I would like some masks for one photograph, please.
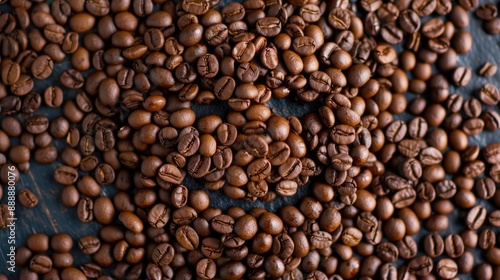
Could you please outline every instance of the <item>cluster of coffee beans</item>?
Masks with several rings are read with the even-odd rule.
[[[477,7],[475,14],[479,19],[483,20],[483,28],[486,33],[491,34],[500,34],[500,18],[497,17],[498,13],[498,9],[494,2],[487,2],[478,6],[478,1],[471,1],[471,6]]]
[[[338,280],[343,279],[456,279],[461,274],[473,274],[475,279],[500,279],[500,248],[495,241],[500,223],[500,209],[500,144],[470,145],[468,137],[500,129],[500,90],[490,82],[468,95],[453,93],[451,88],[464,89],[475,77],[470,67],[458,64],[458,55],[469,52],[474,44],[468,28],[470,11],[483,20],[486,33],[500,34],[496,5],[475,0],[393,0],[330,0],[250,0],[222,5],[216,0],[54,0],[49,4],[42,1],[12,0],[0,14],[0,114],[0,180],[7,184],[9,166],[16,165],[16,174],[30,170],[30,162],[56,165],[53,178],[62,187],[61,203],[75,210],[78,221],[100,223],[100,232],[79,238],[76,247],[89,258],[76,261],[71,253],[74,240],[69,234],[33,233],[17,251],[20,279],[152,279],[284,279]],[[235,205],[224,210],[212,206],[208,191],[221,191],[228,199],[265,202],[296,195],[300,187],[309,189],[296,205],[284,205],[275,213],[259,207],[244,209]],[[267,103],[277,97],[316,108],[302,116],[282,116]],[[39,199],[27,188],[18,192],[20,205],[36,208]],[[11,217],[6,203],[0,206],[0,227],[6,227]],[[495,75],[497,66],[487,61],[478,73],[488,78]],[[223,108],[220,112],[200,116],[201,107]],[[451,224],[460,224],[465,230],[444,234]],[[186,176],[195,178],[204,188],[187,185]],[[65,138],[67,147],[58,151],[54,142]],[[39,108],[53,110],[58,116],[49,118]],[[462,220],[449,220],[453,211],[460,211]],[[104,196],[103,187],[116,189],[116,194]],[[42,94],[36,91],[49,80]],[[409,112],[407,120],[397,116]],[[71,68],[60,69],[67,62]]]

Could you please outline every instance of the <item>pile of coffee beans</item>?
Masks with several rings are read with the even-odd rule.
[[[493,80],[473,92],[453,92],[467,87],[477,74],[489,78],[495,76],[498,66],[486,60],[478,71],[459,63],[459,56],[474,48],[469,22],[471,13],[483,20],[485,33],[500,34],[500,20],[495,3],[479,4],[477,0],[357,0],[250,0],[222,4],[216,0],[55,0],[50,3],[36,0],[1,0],[0,29],[0,181],[7,184],[9,167],[15,166],[16,181],[35,164],[54,164],[53,180],[60,185],[61,202],[83,223],[98,222],[99,232],[76,239],[68,233],[33,233],[17,251],[16,263],[20,268],[18,279],[106,280],[113,279],[222,279],[306,279],[327,280],[352,279],[458,279],[462,273],[477,279],[500,279],[500,247],[495,240],[500,223],[500,141],[483,146],[469,144],[469,137],[500,129],[500,91]],[[275,213],[264,207],[218,209],[211,204],[209,192],[222,192],[232,206],[242,201],[266,203],[295,195],[303,188],[307,189],[296,205],[282,205]],[[288,104],[297,103],[313,108],[304,115],[283,115],[270,104],[276,99],[285,99]],[[18,202],[29,209],[38,206],[38,198],[30,189],[19,190]],[[11,218],[7,204],[0,204],[0,227],[6,228]],[[216,113],[201,115],[202,107],[224,108]],[[80,260],[70,253],[73,247],[89,257]],[[201,187],[187,184],[186,176],[196,179]],[[444,234],[453,223],[461,230]],[[58,141],[66,141],[64,149],[55,148]],[[104,195],[103,188],[114,189],[113,195]],[[0,275],[0,279],[14,279],[12,274]]]

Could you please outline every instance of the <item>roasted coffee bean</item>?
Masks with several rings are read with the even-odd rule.
[[[385,42],[386,42],[393,45],[396,44],[400,43],[403,39],[403,32],[400,28],[395,25],[391,23],[387,23],[382,26],[380,31],[381,35]]]
[[[31,67],[31,72],[33,76],[37,79],[42,80],[48,78],[52,73],[54,65],[53,61],[49,56],[45,55],[41,55],[36,58],[33,62],[32,66]]]
[[[210,223],[213,230],[222,234],[228,234],[232,232],[233,231],[234,223],[235,223],[233,218],[227,215],[225,215],[221,214],[213,218]]]
[[[494,64],[490,62],[487,62],[480,68],[479,73],[480,75],[486,77],[491,77],[495,75],[497,71],[497,65]]]
[[[331,139],[337,144],[346,145],[354,142],[355,138],[355,131],[353,127],[347,125],[341,124],[334,126],[330,134]]]
[[[496,236],[492,229],[485,229],[481,231],[480,232],[479,234],[478,245],[481,249],[486,250],[495,246],[496,240]]]
[[[52,259],[47,256],[41,255],[36,255],[31,258],[31,260],[29,266],[32,271],[36,273],[43,274],[45,274],[49,272],[52,268],[53,262],[52,264]]]
[[[387,127],[386,132],[386,138],[391,142],[397,142],[401,141],[406,134],[407,132],[407,128],[406,124],[402,121],[394,121]]]
[[[417,253],[417,245],[415,241],[409,236],[405,236],[403,239],[397,242],[397,247],[399,252],[399,256],[405,259],[412,259]]]
[[[448,256],[452,257],[453,258],[457,258],[461,256],[464,252],[465,248],[462,238],[457,234],[451,234],[446,237],[444,241],[445,243],[445,250]]]
[[[485,208],[481,205],[477,205],[469,210],[469,211],[466,218],[466,226],[470,229],[472,229],[477,230],[484,222],[486,218],[487,213]]]
[[[436,38],[440,36],[444,33],[445,29],[445,27],[444,23],[441,19],[437,18],[434,18],[424,23],[421,30],[422,34],[423,35],[428,38],[432,39]]]
[[[475,9],[478,5],[478,1],[472,0],[468,1],[464,0],[460,0],[459,3],[464,9],[468,10]]]
[[[387,242],[383,242],[379,244],[378,243],[376,250],[377,255],[382,261],[387,262],[393,262],[398,258],[399,254],[398,248],[393,243]]]
[[[408,9],[401,12],[399,17],[398,20],[400,26],[403,30],[404,31],[410,34],[414,33],[420,29],[421,22],[419,16],[416,11],[409,9]]]
[[[348,227],[346,228],[345,228],[342,235],[341,236],[341,241],[346,245],[352,247],[358,245],[361,240],[362,236],[362,234],[360,230],[354,227]]]
[[[19,191],[18,197],[19,201],[24,207],[31,208],[35,207],[38,203],[38,199],[35,195],[34,193],[27,189],[21,189],[23,190]]]
[[[488,105],[496,105],[500,99],[500,92],[497,87],[491,84],[486,84],[482,86],[478,92],[478,98],[484,103]]]
[[[1,72],[2,82],[6,85],[14,85],[20,78],[21,72],[21,68],[19,64],[19,63],[14,62],[10,61],[11,62],[2,63],[3,67]]]
[[[432,270],[434,266],[431,258],[427,256],[419,256],[410,261],[408,265],[408,270],[416,275],[420,277],[423,277],[429,274]]]
[[[477,17],[483,20],[492,20],[497,16],[498,10],[496,6],[493,3],[489,2],[481,5],[476,9],[475,14]]]
[[[499,256],[494,231],[486,227],[476,234],[487,218],[490,226],[499,227],[498,210],[487,211],[476,199],[490,199],[497,207],[496,183],[500,183],[500,146],[491,142],[484,149],[469,143],[468,136],[500,128],[500,117],[496,111],[481,105],[496,105],[500,99],[496,85],[484,84],[471,99],[450,93],[449,77],[455,86],[468,87],[473,77],[468,65],[457,66],[457,54],[466,53],[473,47],[467,11],[478,7],[478,1],[425,0],[384,2],[379,0],[345,1],[247,1],[227,5],[215,10],[220,1],[186,0],[176,3],[146,0],[122,1],[55,1],[51,5],[12,0],[12,13],[0,14],[0,28],[5,35],[0,40],[2,59],[0,106],[2,114],[28,114],[2,117],[0,163],[15,162],[20,171],[28,171],[32,150],[35,161],[48,164],[57,161],[58,152],[52,138],[65,138],[70,148],[61,149],[62,165],[53,172],[55,181],[65,186],[60,196],[64,206],[77,207],[77,218],[84,223],[94,219],[105,225],[98,236],[85,236],[78,243],[84,254],[92,254],[92,263],[84,263],[79,269],[71,268],[71,238],[53,236],[53,258],[31,254],[48,250],[48,236],[29,237],[27,243],[29,257],[19,261],[30,267],[21,271],[21,278],[34,279],[37,273],[69,279],[101,278],[102,269],[118,262],[113,277],[146,278],[255,279],[273,278],[294,279],[337,279],[455,278],[458,272],[471,273],[475,258],[464,247],[487,249],[485,263],[476,267],[475,278],[492,280]],[[274,213],[258,207],[246,212],[237,206],[223,210],[212,207],[207,193],[181,184],[187,175],[200,180],[208,190],[222,189],[225,195],[234,199],[271,201],[278,196],[293,196],[312,181],[311,196],[303,197],[298,206],[286,205]],[[63,107],[64,116],[55,116],[52,122],[42,113],[36,113],[42,103],[33,79],[45,80],[51,77],[55,63],[61,62],[70,53],[73,69],[62,70],[58,80],[66,89],[85,89],[69,98],[58,86],[48,86],[42,96],[47,107]],[[271,97],[284,98],[295,94],[301,102],[319,101],[318,112],[301,117],[280,115],[266,106]],[[446,237],[433,232],[423,241],[425,256],[418,252],[416,240],[411,237],[420,231],[420,219],[430,232],[446,231],[451,221],[447,214],[467,208],[465,219],[468,229],[461,236],[451,231]],[[500,33],[496,5],[486,3],[475,11],[487,33]],[[213,114],[198,118],[192,103],[211,104],[216,99],[229,104],[226,120]],[[21,204],[30,208],[37,204],[37,196],[23,188],[18,195]],[[113,199],[101,196],[102,186],[114,184],[119,190]],[[6,227],[11,217],[6,204],[0,208],[0,227]],[[403,94],[408,90],[418,95],[428,91],[431,102],[418,96],[408,104]],[[486,62],[478,74],[493,77],[497,67]],[[415,116],[406,122],[395,116],[407,110]],[[360,7],[367,12],[363,20],[354,15]],[[407,38],[403,54],[394,46]],[[400,257],[409,261],[406,265],[394,266]],[[434,12],[449,19],[428,18]],[[145,257],[153,261],[145,267],[140,263]],[[411,82],[405,77],[405,71],[412,71]],[[433,75],[431,66],[435,63],[439,72]],[[445,253],[450,257],[431,260]],[[384,43],[363,36],[380,38]],[[353,256],[353,250],[365,259]],[[89,70],[91,53],[93,70]]]
[[[54,173],[54,179],[59,183],[65,185],[70,185],[76,182],[78,178],[78,175],[77,170],[71,167],[67,166],[61,166],[55,170]]]
[[[258,33],[263,36],[268,37],[274,37],[279,34],[282,28],[282,26],[281,22],[278,18],[274,17],[266,17],[259,19],[256,24],[256,28]]]
[[[129,211],[123,211],[118,215],[118,219],[122,222],[125,227],[135,233],[140,233],[143,229],[143,224],[141,220],[133,213]]]
[[[77,89],[81,88],[84,84],[84,79],[81,73],[78,71],[74,69],[67,69],[60,75],[59,80],[62,85],[67,88],[72,89]]]
[[[328,16],[328,21],[329,23],[334,29],[339,30],[348,30],[351,24],[351,18],[346,12],[346,10],[339,8],[335,8],[330,11],[330,12]]]
[[[91,222],[93,219],[93,202],[90,198],[84,197],[86,198],[82,198],[78,201],[77,208],[77,215],[78,219],[82,222]]]
[[[454,260],[445,258],[446,259],[441,259],[436,265],[436,270],[439,277],[446,279],[450,279],[456,276],[458,272],[458,267],[455,261]]]
[[[29,92],[24,98],[23,103],[21,109],[23,113],[27,114],[31,114],[35,112],[40,107],[42,102],[40,94],[39,94],[35,92]]]
[[[488,216],[488,219],[489,223],[496,227],[498,227],[500,224],[500,211],[495,210],[491,212],[490,212]]]
[[[472,76],[472,71],[468,68],[462,66],[457,68],[456,68],[453,73],[453,78],[452,78],[455,85],[462,87],[467,85],[470,81]]]
[[[196,275],[202,279],[212,279],[216,276],[217,268],[216,264],[213,260],[206,258],[205,258],[201,260],[196,264]]]
[[[176,231],[175,236],[180,245],[184,248],[188,250],[193,250],[197,248],[199,244],[199,239],[198,235],[193,228],[186,225],[179,227]]]
[[[432,234],[427,235],[424,240],[424,249],[428,256],[435,257],[442,255],[444,251],[444,247],[445,245],[442,237],[436,233],[432,233]]]

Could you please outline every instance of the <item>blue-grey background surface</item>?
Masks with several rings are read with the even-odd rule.
[[[82,223],[77,220],[75,208],[65,208],[61,203],[60,192],[63,187],[54,181],[52,172],[61,163],[54,163],[50,165],[42,165],[31,162],[31,172],[22,174],[20,180],[16,185],[17,191],[23,188],[31,189],[39,198],[39,203],[34,209],[26,209],[17,202],[16,213],[17,222],[16,233],[16,247],[22,246],[26,237],[33,233],[42,232],[51,235],[57,232],[63,232],[70,233],[75,241],[73,252],[76,267],[87,261],[91,258],[80,253],[76,245],[76,241],[81,237],[87,235],[96,235],[99,227],[96,223]],[[487,35],[481,28],[481,22],[471,14],[470,26],[466,29],[471,32],[474,42],[472,49],[468,54],[459,55],[457,65],[470,67],[474,73],[472,81],[466,87],[460,88],[451,87],[450,92],[456,92],[467,98],[474,94],[477,89],[487,82],[500,86],[500,72],[491,78],[484,78],[477,74],[480,67],[487,61],[500,65],[500,57],[499,36]],[[300,188],[295,196],[287,198],[279,197],[274,201],[269,203],[263,203],[259,201],[252,203],[227,199],[221,192],[209,192],[212,206],[224,208],[235,205],[248,209],[252,207],[264,207],[271,211],[275,211],[284,205],[295,203],[308,192],[307,186]],[[294,101],[291,97],[287,99],[273,99],[267,104],[277,113],[284,115],[292,114],[300,117],[312,109],[313,107]],[[71,67],[68,61],[56,64],[51,78],[43,81],[36,81],[35,90],[42,93],[47,86],[58,83],[57,78],[62,71]],[[6,270],[6,256],[9,246],[7,242],[8,230],[3,228],[0,232],[0,272],[5,273],[12,279],[18,278]],[[486,132],[469,138],[469,144],[484,147],[488,142],[500,140],[500,132]],[[444,236],[450,233],[457,233],[463,230],[464,211],[456,212],[450,215],[450,227],[445,232],[438,232]],[[199,116],[213,113],[218,114],[229,111],[227,107],[220,103],[208,106],[195,105],[195,110]],[[61,114],[60,109],[41,108],[35,114],[44,114],[52,118]],[[203,187],[196,180],[188,178],[183,184],[191,188],[198,188]],[[102,195],[110,195],[115,191],[113,186],[105,186],[102,191]],[[56,140],[54,144],[60,152],[65,146],[64,140]],[[77,91],[65,91],[65,99],[72,98]],[[476,264],[484,260],[479,250],[476,255]],[[0,203],[7,203],[6,186],[4,185],[4,195]],[[0,11],[8,11],[9,7],[5,4],[0,6]],[[415,238],[418,240],[427,233],[423,228],[421,233]],[[492,206],[479,198],[477,203],[484,203],[490,210]],[[460,275],[460,279],[474,279],[469,275]],[[414,99],[414,94],[406,93],[408,100]],[[395,118],[403,118],[408,117],[404,115]],[[17,267],[17,272],[21,269]],[[227,3],[232,1],[223,1]]]

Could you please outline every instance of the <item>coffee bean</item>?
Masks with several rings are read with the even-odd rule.
[[[37,79],[42,80],[47,78],[52,74],[53,68],[53,61],[49,56],[45,55],[41,55],[35,59],[31,67],[31,72],[33,76]]]
[[[298,74],[303,71],[304,66],[303,61],[298,54],[291,50],[286,50],[283,54],[283,58],[286,66],[290,73],[294,74]]]
[[[470,82],[472,74],[472,71],[468,68],[462,66],[455,69],[455,70],[453,73],[453,81],[455,84],[456,85],[461,87],[465,86]]]
[[[25,207],[31,208],[35,207],[38,203],[38,199],[30,190],[26,189],[21,189],[23,190],[19,191],[18,198],[21,204]]]
[[[213,9],[219,1],[185,0],[178,4],[166,3],[156,12],[152,1],[55,1],[52,5],[11,2],[14,14],[0,15],[0,28],[10,34],[1,41],[2,63],[1,112],[30,114],[26,117],[5,116],[1,124],[6,138],[0,150],[23,171],[28,169],[31,150],[38,163],[53,163],[59,154],[51,139],[65,137],[69,147],[60,151],[63,164],[54,171],[55,181],[65,185],[61,194],[64,206],[77,207],[77,218],[84,223],[94,219],[105,225],[98,236],[83,237],[79,244],[84,253],[93,255],[93,262],[81,265],[81,270],[68,267],[72,238],[54,237],[53,259],[39,255],[32,258],[31,270],[52,275],[60,268],[63,279],[97,278],[103,268],[119,262],[114,276],[140,278],[143,268],[148,278],[174,277],[174,270],[181,277],[236,279],[288,278],[366,278],[427,277],[436,265],[436,275],[449,280],[459,272],[471,273],[474,260],[464,246],[487,249],[487,264],[479,267],[481,275],[492,276],[497,254],[493,231],[484,228],[477,237],[472,230],[464,232],[464,238],[453,232],[444,238],[434,232],[424,240],[425,257],[418,253],[416,241],[410,237],[420,231],[420,218],[428,231],[445,231],[450,222],[448,215],[455,207],[468,209],[466,226],[476,231],[486,220],[497,227],[497,210],[488,212],[476,203],[476,196],[496,203],[495,184],[500,181],[495,142],[483,148],[468,144],[468,136],[480,133],[484,128],[494,131],[500,126],[500,115],[480,104],[495,105],[497,88],[486,83],[477,93],[477,99],[451,94],[445,71],[456,86],[468,86],[472,73],[467,65],[457,67],[455,54],[468,52],[473,45],[470,33],[460,29],[469,25],[467,11],[479,5],[476,1],[461,1],[455,6],[448,0],[394,1],[362,0],[357,7],[342,0],[323,5],[297,0],[282,3],[255,1],[225,5],[219,12]],[[312,196],[304,197],[298,206],[286,205],[274,214],[258,207],[247,212],[236,206],[224,211],[212,207],[207,193],[180,185],[187,174],[202,181],[206,189],[222,189],[226,196],[251,202],[295,195],[305,183],[313,181]],[[41,104],[41,96],[35,92],[33,79],[49,79],[54,62],[61,62],[68,53],[74,68],[63,71],[58,80],[66,89],[85,89],[63,104],[63,91],[55,86],[47,87],[43,95],[46,106],[56,108],[62,105],[64,114],[51,121],[36,112]],[[281,98],[296,95],[301,102],[323,101],[317,113],[307,113],[303,118],[279,116],[264,104],[273,96]],[[197,118],[191,102],[210,104],[215,98],[227,102],[230,109],[226,120],[214,115]],[[484,4],[476,11],[488,33],[496,33],[496,5]],[[36,205],[36,197],[25,189],[18,194],[21,205]],[[428,90],[432,103],[418,96],[408,105],[402,93],[408,90],[419,95]],[[102,186],[115,183],[119,191],[112,200],[101,194]],[[146,268],[139,264],[147,250],[143,249],[152,239],[151,262]],[[401,57],[393,45],[402,42],[404,34],[410,34]],[[391,116],[407,110],[415,117],[407,122]],[[486,64],[478,73],[492,77],[496,67]],[[449,15],[449,22],[433,17],[422,23],[420,19],[432,14]],[[128,110],[125,124],[114,123],[122,109]],[[0,212],[2,225],[6,227],[9,216],[5,205]],[[360,5],[367,13],[364,20],[352,15]],[[444,258],[434,263],[430,258],[444,253],[459,261]],[[370,37],[380,35],[385,44],[364,38],[364,29]],[[397,269],[393,264],[400,257],[410,262]],[[90,52],[95,71],[83,77],[90,64]],[[35,252],[48,250],[32,244],[28,247]],[[132,197],[128,192],[133,184],[139,188]],[[412,71],[413,79],[409,82],[403,71]],[[111,224],[118,209],[119,226]],[[93,29],[97,17],[97,32],[78,36]],[[324,168],[325,184],[317,181]],[[163,96],[162,88],[178,94]],[[432,76],[432,63],[441,71]],[[352,248],[365,259],[354,258]],[[20,139],[12,146],[9,137]],[[143,231],[146,219],[151,229]],[[68,23],[71,33],[62,28]],[[150,189],[159,184],[159,192]],[[39,29],[29,28],[30,21]]]
[[[485,21],[492,20],[497,16],[498,10],[496,6],[491,3],[484,3],[477,8],[475,12],[475,15],[482,20],[487,20]]]
[[[231,216],[221,214],[215,217],[211,220],[211,226],[213,230],[222,234],[228,234],[232,232],[233,230],[234,224],[234,220]]]
[[[44,27],[43,32],[45,38],[50,42],[60,44],[63,40],[66,32],[63,26],[56,24],[49,24]]]
[[[457,258],[461,256],[463,254],[465,249],[462,238],[457,234],[451,234],[446,237],[444,241],[445,243],[445,250],[448,255],[449,256],[453,258]]]
[[[184,248],[188,250],[193,250],[197,248],[199,244],[199,238],[197,234],[193,228],[186,225],[179,227],[176,231],[175,236],[180,245]]]
[[[100,240],[95,236],[88,235],[90,236],[85,236],[79,239],[78,244],[78,245],[80,249],[85,254],[92,254],[98,251],[100,247]]]
[[[409,236],[405,236],[403,239],[397,242],[397,247],[399,252],[399,256],[405,259],[410,259],[414,258],[417,253],[417,245],[415,241]]]
[[[480,68],[479,73],[480,75],[486,77],[491,77],[495,75],[497,70],[497,66],[496,65],[489,62],[487,62]]]
[[[196,270],[197,276],[201,278],[202,279],[211,279],[215,277],[217,271],[217,267],[215,262],[213,260],[206,258],[205,258],[201,260],[196,264]]]
[[[458,267],[455,261],[454,260],[445,258],[446,259],[441,259],[436,265],[437,274],[441,277],[446,279],[450,279],[456,276],[458,272]]]
[[[68,166],[61,166],[55,170],[54,173],[54,179],[59,183],[65,185],[70,185],[76,182],[78,178],[78,175],[77,170]]]
[[[494,247],[494,246],[496,242],[496,236],[494,232],[490,229],[485,229],[481,231],[479,235],[478,245],[481,249],[486,250],[490,248]]]
[[[36,233],[29,235],[26,241],[26,247],[33,252],[38,252],[36,253],[47,251],[49,248],[49,238],[46,234],[40,233]]]
[[[497,87],[491,84],[486,84],[482,86],[478,92],[478,98],[484,103],[488,105],[496,105],[500,99],[499,96],[500,96],[500,92]]]
[[[40,255],[36,255],[31,258],[31,260],[29,266],[32,271],[36,273],[43,274],[48,273],[52,268],[52,261],[48,256]]]
[[[67,88],[72,89],[78,89],[82,87],[84,83],[84,79],[81,73],[74,69],[67,69],[60,75],[59,80],[61,84]]]
[[[498,227],[499,224],[500,226],[500,211],[495,210],[491,212],[490,212],[488,216],[488,220],[493,226]]]
[[[431,258],[427,256],[420,256],[411,260],[409,264],[408,265],[408,270],[418,276],[422,277],[428,275],[432,270],[434,266]]]
[[[141,220],[133,213],[128,211],[124,211],[119,214],[118,219],[122,222],[125,227],[135,233],[139,233],[141,232],[143,228],[143,224]]]
[[[341,237],[341,241],[346,245],[352,247],[357,245],[361,241],[362,235],[361,231],[358,229],[354,227],[348,227],[346,228],[345,228],[343,233]]]
[[[77,215],[78,219],[82,222],[89,222],[93,220],[93,202],[90,198],[84,197],[86,198],[82,198],[78,201],[77,208]]]
[[[480,205],[477,205],[469,210],[469,211],[466,218],[466,224],[469,229],[473,229],[475,230],[479,228],[484,222],[486,218],[487,212],[486,214],[486,209]]]

